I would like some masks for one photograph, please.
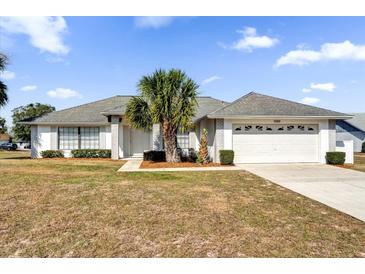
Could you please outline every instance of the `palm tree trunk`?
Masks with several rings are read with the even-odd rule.
[[[164,121],[163,124],[163,136],[165,149],[166,157],[166,161],[169,162],[180,162],[181,160],[178,154],[177,149],[177,141],[176,137],[177,131],[168,121]]]

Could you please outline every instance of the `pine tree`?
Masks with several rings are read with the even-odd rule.
[[[198,162],[201,163],[205,164],[209,163],[209,159],[208,146],[208,131],[204,127],[200,142],[198,157]]]

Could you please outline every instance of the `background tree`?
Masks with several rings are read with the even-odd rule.
[[[5,85],[0,79],[0,107],[4,106],[8,101],[7,90],[7,85]],[[0,54],[0,75],[4,70],[5,72],[6,65],[8,64],[8,60],[7,56],[1,53]]]
[[[202,134],[199,147],[198,158],[198,162],[201,163],[205,164],[209,163],[208,143],[208,132],[206,128],[204,128]]]
[[[138,89],[140,96],[132,98],[127,105],[126,114],[129,121],[134,128],[147,130],[151,129],[153,124],[160,123],[161,127],[167,162],[180,162],[180,157],[177,151],[177,132],[179,128],[182,132],[186,131],[191,124],[192,118],[195,114],[197,106],[196,100],[198,85],[181,70],[172,69],[168,71],[162,70],[157,70],[151,75],[142,77],[138,84]]]
[[[0,117],[0,134],[8,133],[7,132],[8,130],[6,124],[6,120],[4,118]]]
[[[30,130],[30,126],[28,125],[19,124],[18,122],[23,121],[29,121],[35,118],[51,112],[55,111],[55,107],[46,104],[36,103],[32,103],[25,106],[21,106],[12,110],[13,114],[12,113],[13,125],[12,132],[14,136],[13,137],[17,140],[30,141],[30,136],[31,132]]]

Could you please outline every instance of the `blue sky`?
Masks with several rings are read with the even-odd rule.
[[[229,102],[253,90],[270,95],[344,112],[365,112],[365,17],[156,17],[55,17],[29,18],[0,17],[0,51],[10,56],[10,64],[1,78],[9,87],[9,104],[0,110],[0,116],[4,117],[11,123],[11,109],[33,102],[47,103],[55,106],[57,110],[120,94],[136,94],[136,84],[142,75],[150,73],[159,68],[180,68],[200,84],[199,94],[212,96]]]

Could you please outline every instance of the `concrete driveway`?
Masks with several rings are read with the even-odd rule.
[[[298,193],[348,214],[365,222],[365,173],[357,171],[320,164],[238,164],[236,165],[248,171]]]

